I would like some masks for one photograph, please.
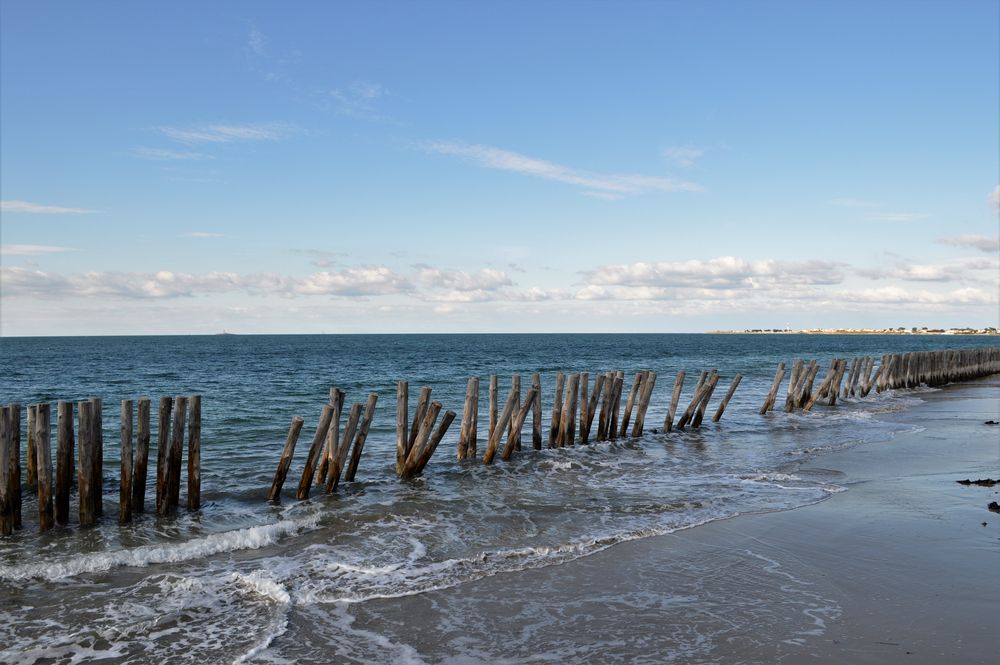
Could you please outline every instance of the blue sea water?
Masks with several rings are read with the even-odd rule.
[[[310,661],[310,655],[285,638],[292,627],[306,623],[325,654],[349,661],[379,660],[380,635],[350,633],[351,607],[372,599],[405,596],[534,567],[556,565],[628,541],[749,512],[789,509],[822,500],[841,489],[836,476],[797,472],[801,461],[816,452],[891,438],[902,426],[879,416],[920,402],[920,392],[870,394],[805,414],[780,412],[788,379],[779,394],[779,411],[762,417],[757,413],[779,363],[805,357],[826,364],[835,357],[996,345],[996,338],[967,336],[757,335],[376,335],[0,338],[0,404],[104,398],[105,516],[96,528],[70,526],[38,534],[33,494],[25,493],[25,530],[0,540],[0,661],[9,662],[114,660],[140,662]],[[500,376],[501,405],[513,374],[521,374],[525,390],[533,371],[543,376],[543,432],[547,432],[556,372],[624,370],[627,390],[639,369],[651,369],[659,374],[642,437],[559,449],[525,447],[509,462],[457,461],[455,451],[467,378],[481,377],[479,441],[485,441],[487,376]],[[117,404],[127,398],[161,395],[203,394],[202,510],[161,519],[146,513],[124,527],[116,524],[118,479]],[[378,406],[355,482],[299,503],[292,498],[308,444],[332,385],[345,391],[348,405],[377,392]],[[394,478],[395,382],[408,379],[412,401],[423,385],[458,417],[422,476],[406,482]],[[699,370],[715,368],[722,376],[711,410],[737,371],[745,376],[722,421],[671,435],[660,431],[677,370],[688,372],[680,407],[687,405]],[[298,414],[306,421],[280,505],[264,502],[290,420]],[[155,469],[155,412],[150,474]]]

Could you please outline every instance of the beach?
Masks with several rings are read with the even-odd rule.
[[[358,608],[352,630],[390,630],[387,654],[395,644],[397,657],[430,662],[547,662],[818,663],[993,663],[998,649],[996,601],[1000,594],[1000,515],[987,511],[987,503],[998,500],[998,487],[959,486],[959,480],[1000,476],[1000,430],[983,422],[1000,419],[1000,380],[992,378],[923,395],[924,403],[894,416],[915,428],[887,441],[826,453],[808,461],[807,467],[836,479],[846,490],[818,503],[793,510],[741,516],[664,535],[622,543],[591,556],[558,565],[492,577],[419,596],[372,601]],[[544,603],[524,603],[523,598],[544,598]]]

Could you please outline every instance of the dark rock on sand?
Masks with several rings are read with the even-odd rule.
[[[967,479],[963,480],[955,481],[959,484],[967,486],[973,485],[987,487],[992,487],[1000,483],[1000,480],[988,479],[982,479],[974,480]]]
[[[987,505],[988,508],[991,512],[1000,513],[1000,504],[999,504],[995,501],[994,501]]]

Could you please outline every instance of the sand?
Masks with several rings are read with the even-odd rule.
[[[562,565],[505,574],[409,598],[369,602],[353,609],[352,629],[378,631],[416,660],[459,663],[492,662],[870,663],[996,663],[1000,647],[1000,514],[987,511],[988,502],[1000,500],[1000,487],[959,486],[957,480],[1000,477],[1000,427],[984,425],[984,420],[1000,420],[1000,379],[995,378],[921,394],[924,403],[890,416],[915,427],[885,443],[867,444],[815,457],[803,466],[848,489],[820,503],[786,512],[742,516],[666,535],[628,542]]]

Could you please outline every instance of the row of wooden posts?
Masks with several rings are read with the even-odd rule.
[[[104,465],[104,435],[101,397],[78,402],[62,401],[57,402],[57,441],[54,470],[52,462],[51,435],[51,403],[44,402],[27,406],[26,487],[37,493],[40,530],[69,524],[75,451],[76,481],[80,526],[93,525],[103,513]],[[200,508],[201,395],[160,397],[156,478],[156,511],[159,516],[169,514],[179,503],[185,424],[187,420],[187,508],[192,511]],[[133,513],[144,513],[150,439],[150,399],[138,399],[137,413],[132,399],[121,401],[120,452],[119,523],[131,522]],[[22,405],[0,406],[0,535],[7,535],[22,527],[21,438]],[[138,427],[133,438],[133,421]]]

